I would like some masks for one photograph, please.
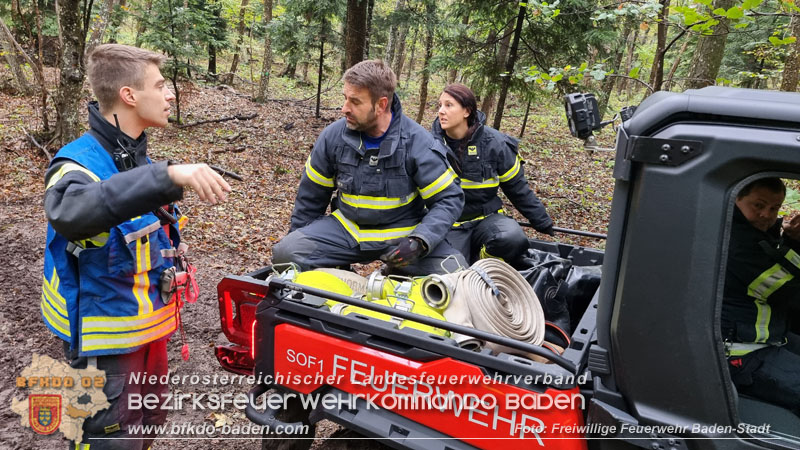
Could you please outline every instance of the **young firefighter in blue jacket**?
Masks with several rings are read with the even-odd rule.
[[[165,394],[167,384],[129,384],[132,371],[160,376],[168,373],[166,341],[177,328],[179,319],[175,298],[170,293],[169,273],[185,269],[177,222],[178,214],[171,203],[182,198],[184,186],[193,188],[204,202],[223,201],[231,187],[205,164],[177,165],[150,162],[146,155],[147,137],[143,130],[150,126],[166,127],[173,97],[158,69],[165,57],[149,51],[122,45],[110,44],[98,46],[88,58],[87,75],[98,102],[89,103],[89,131],[57,152],[46,174],[45,209],[48,222],[41,310],[47,327],[64,341],[65,354],[72,368],[85,368],[88,363],[107,373],[103,390],[111,406],[84,421],[82,442],[70,448],[112,449],[147,449],[155,436],[127,440],[129,426],[165,423],[167,410],[145,408],[128,410],[128,395]]]
[[[737,195],[732,223],[721,317],[721,326],[732,380],[739,392],[790,409],[800,417],[800,355],[789,349],[790,319],[800,303],[800,215],[785,223],[777,217],[787,191],[780,178],[761,178],[747,185]]]
[[[313,148],[300,183],[291,220],[290,233],[273,247],[273,264],[294,262],[303,270],[320,267],[332,267],[382,259],[395,271],[406,274],[419,275],[444,272],[442,265],[449,256],[456,255],[446,262],[450,271],[465,263],[462,257],[442,239],[461,212],[463,196],[455,174],[446,161],[444,148],[422,127],[403,114],[399,99],[395,94],[396,76],[384,61],[370,60],[353,65],[344,75],[344,117],[324,129]],[[339,192],[329,216],[325,214],[334,190]]]
[[[478,110],[475,96],[469,88],[460,84],[450,84],[440,96],[438,115],[432,126],[432,132],[437,140],[446,144],[448,159],[460,178],[465,195],[465,205],[461,215],[445,239],[464,255],[471,263],[483,257],[498,257],[515,266],[519,266],[529,247],[528,238],[517,222],[503,213],[502,202],[498,195],[498,188],[502,188],[504,193],[516,208],[527,218],[536,231],[553,236],[553,223],[543,205],[530,188],[517,149],[517,140],[485,125],[485,115]]]

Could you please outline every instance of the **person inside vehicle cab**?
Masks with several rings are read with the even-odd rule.
[[[790,331],[790,316],[796,316],[800,299],[800,215],[795,215],[791,220],[785,221],[777,216],[786,196],[786,187],[780,178],[761,178],[747,185],[737,194],[733,215],[722,307],[721,326],[731,378],[739,393],[788,409],[800,416],[800,355],[786,344],[797,339]]]

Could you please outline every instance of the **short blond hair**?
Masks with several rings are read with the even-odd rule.
[[[87,65],[87,75],[93,92],[99,103],[102,112],[113,108],[118,98],[120,89],[126,85],[138,89],[142,89],[146,70],[149,64],[155,64],[159,68],[166,58],[164,55],[136,47],[118,44],[104,44],[96,47],[93,52],[89,55]]]
[[[367,60],[359,62],[347,70],[343,77],[345,83],[361,88],[365,88],[369,91],[372,102],[375,103],[382,97],[387,97],[388,101],[386,110],[390,110],[397,82],[397,77],[388,64],[381,60]]]

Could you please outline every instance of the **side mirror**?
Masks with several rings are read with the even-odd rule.
[[[586,139],[592,136],[592,132],[601,128],[606,124],[601,122],[597,100],[593,94],[573,93],[564,96],[565,109],[571,134],[575,137],[582,139]]]

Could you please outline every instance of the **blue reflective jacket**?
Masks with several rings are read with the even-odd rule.
[[[127,220],[101,234],[77,243],[80,251],[68,252],[69,242],[48,224],[44,268],[44,277],[41,310],[46,324],[51,331],[78,349],[81,356],[88,356],[129,353],[148,343],[170,336],[176,329],[178,312],[174,301],[166,306],[161,296],[159,282],[161,273],[174,265],[176,250],[160,221],[152,212]],[[63,164],[59,174],[50,178],[57,180],[66,172],[77,170],[85,173],[97,182],[107,179],[118,172],[110,154],[88,133],[59,150],[54,160],[69,160],[75,162]],[[170,224],[169,234],[177,241],[178,227]]]

